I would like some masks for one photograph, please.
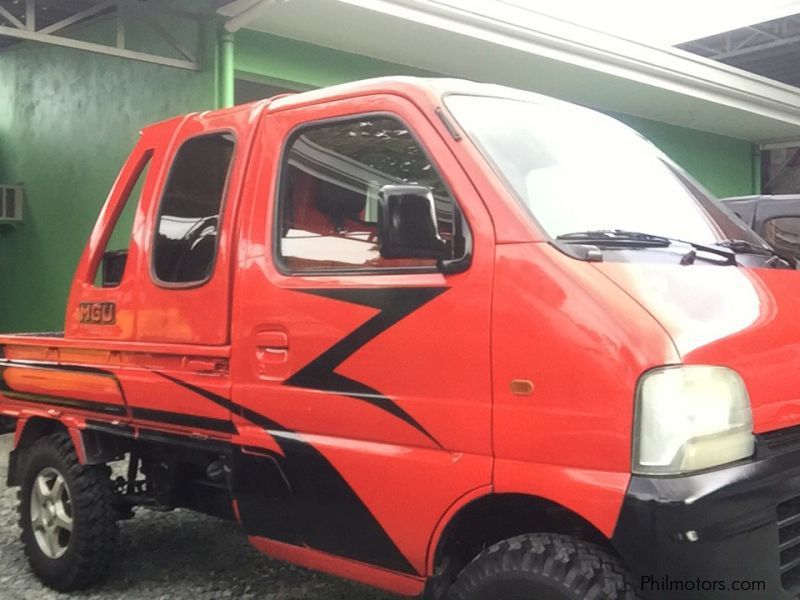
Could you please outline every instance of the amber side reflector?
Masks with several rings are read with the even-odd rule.
[[[525,396],[533,394],[534,387],[533,383],[529,380],[525,380],[515,379],[510,382],[510,391],[515,395]]]

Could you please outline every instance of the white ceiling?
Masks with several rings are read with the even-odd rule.
[[[514,5],[524,0],[287,0],[236,0],[219,10],[227,16],[241,15],[237,24],[252,29],[458,77],[499,83],[532,90],[605,110],[615,111],[759,142],[800,138],[800,90],[684,52],[630,41],[539,14]],[[619,3],[629,0],[605,0],[596,4]],[[578,0],[557,0],[567,5]],[[637,0],[652,7],[649,0]]]

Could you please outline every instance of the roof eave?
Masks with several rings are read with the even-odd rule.
[[[438,0],[338,0],[341,2],[436,26],[446,25],[449,30],[519,48],[567,63],[705,100],[800,127],[800,89],[677,49],[654,47],[517,7],[500,5],[501,9],[493,16],[466,8],[470,3],[457,4]],[[520,10],[525,12],[524,26],[519,24]]]
[[[490,44],[509,53],[529,55],[531,62],[542,61],[568,66],[572,71],[600,76],[610,82],[611,97],[595,100],[588,94],[573,91],[572,96],[564,98],[606,110],[617,111],[757,142],[771,142],[800,138],[800,89],[676,49],[655,47],[584,27],[505,2],[484,0],[479,3],[466,0],[337,0],[337,4],[408,22],[410,27],[424,26],[429,35],[461,40],[461,44]],[[419,56],[396,46],[389,49],[388,45],[374,50],[381,58],[443,73],[442,66],[454,63],[458,57]],[[318,42],[354,52],[364,51],[343,37]],[[283,34],[268,24],[277,13],[261,13],[262,25],[253,28]],[[454,64],[449,74],[459,77],[471,77],[470,65]],[[647,99],[631,104],[630,97],[640,91],[647,94]],[[476,78],[485,79],[485,73],[474,69]],[[392,37],[401,37],[395,26]],[[670,110],[663,107],[671,103],[675,104]],[[741,124],[743,119],[749,120],[745,128]]]

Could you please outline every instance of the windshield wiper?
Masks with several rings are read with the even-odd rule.
[[[775,266],[780,263],[784,267],[792,268],[792,264],[773,249],[750,241],[739,239],[727,239],[716,243],[717,245],[728,249],[737,254],[751,254],[761,256],[770,257],[766,260],[767,266]]]
[[[670,237],[633,231],[617,229],[605,229],[603,230],[591,230],[558,235],[555,239],[569,243],[589,244],[598,246],[643,248],[652,247],[668,247],[675,243],[689,245],[694,250],[684,255],[681,261],[682,264],[692,264],[697,256],[696,250],[723,257],[726,261],[717,264],[737,265],[735,251]]]
[[[716,243],[716,245],[729,249],[735,253],[756,254],[767,256],[776,255],[775,251],[770,248],[742,239],[726,239]]]
[[[626,247],[667,247],[672,244],[669,239],[659,236],[635,232],[620,230],[589,230],[558,235],[556,239],[568,242],[583,243],[589,243],[598,245]]]

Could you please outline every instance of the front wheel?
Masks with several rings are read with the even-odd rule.
[[[598,546],[569,536],[550,534],[529,534],[515,537],[498,543],[485,550],[463,570],[447,596],[447,600],[639,600],[631,578],[618,559]]]
[[[44,584],[58,591],[68,591],[86,588],[102,580],[109,568],[117,535],[117,527],[112,503],[113,495],[107,466],[81,466],[69,437],[64,434],[56,434],[41,439],[25,452],[19,497],[19,508],[21,535],[27,557],[33,571]]]

